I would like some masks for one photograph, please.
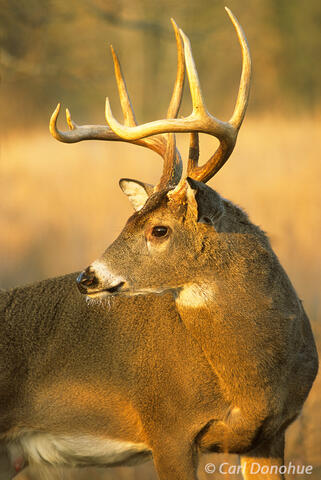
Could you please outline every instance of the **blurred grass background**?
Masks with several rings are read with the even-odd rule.
[[[58,100],[70,107],[74,120],[79,123],[104,123],[104,98],[108,93],[116,115],[120,115],[111,61],[106,53],[108,42],[113,42],[120,56],[139,122],[161,118],[166,110],[175,76],[176,58],[175,44],[168,19],[171,15],[191,38],[193,50],[208,108],[214,115],[226,120],[232,112],[238,86],[241,57],[235,34],[223,8],[225,2],[218,0],[185,1],[117,0],[47,0],[0,0],[0,26],[2,51],[0,193],[0,249],[1,255],[0,286],[4,288],[82,269],[95,259],[118,234],[131,211],[128,201],[119,191],[118,178],[131,177],[152,183],[157,181],[161,170],[161,161],[156,155],[139,147],[105,142],[86,142],[70,145],[60,144],[51,138],[47,128],[49,117]],[[251,219],[269,233],[274,248],[304,303],[320,347],[321,338],[320,263],[321,214],[320,113],[320,37],[321,3],[311,0],[303,6],[301,1],[260,0],[229,0],[228,5],[240,20],[248,38],[253,57],[254,75],[249,110],[231,159],[209,184],[221,194],[245,208]],[[321,475],[321,382],[317,379],[301,416],[289,429],[287,437],[286,461],[314,466],[313,474],[297,478],[318,480]],[[156,478],[151,464],[140,467],[56,472],[53,478],[80,479],[151,480]],[[201,155],[205,161],[217,145],[214,139],[201,136]],[[218,456],[210,456],[200,465],[200,480],[220,478],[203,472],[205,461],[219,462]],[[183,135],[177,140],[182,153],[186,159],[188,138]],[[191,105],[187,89],[181,111],[188,114]],[[38,479],[43,477],[28,471],[18,478]]]

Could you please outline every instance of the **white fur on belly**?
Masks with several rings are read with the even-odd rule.
[[[38,463],[46,462],[52,465],[61,465],[65,464],[74,465],[111,465],[115,463],[126,463],[126,460],[138,453],[149,453],[149,449],[144,443],[133,443],[125,441],[99,438],[89,435],[55,435],[47,433],[28,433],[19,438],[19,442],[27,458],[31,461]]]

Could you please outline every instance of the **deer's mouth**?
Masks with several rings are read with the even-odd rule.
[[[126,282],[122,281],[116,285],[109,287],[102,288],[93,290],[88,290],[84,292],[88,297],[92,298],[105,296],[110,295],[115,295],[120,294],[128,290],[126,287],[124,289],[125,283]]]

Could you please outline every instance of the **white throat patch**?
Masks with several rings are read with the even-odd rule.
[[[179,292],[176,298],[176,302],[178,307],[189,308],[196,308],[205,307],[209,305],[209,303],[213,302],[215,295],[212,285],[205,283],[200,284],[189,284],[185,285]]]

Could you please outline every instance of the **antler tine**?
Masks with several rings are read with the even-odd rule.
[[[243,30],[241,26],[236,18],[228,7],[224,7],[229,16],[237,33],[239,42],[242,50],[242,70],[238,95],[234,111],[229,123],[239,130],[240,127],[244,118],[248,103],[249,97],[250,88],[251,70],[251,58],[248,44]]]
[[[181,35],[184,43],[185,59],[193,105],[193,110],[190,116],[183,119],[166,119],[157,121],[134,127],[129,127],[119,124],[112,115],[109,104],[107,106],[106,116],[111,127],[116,133],[124,138],[133,140],[151,135],[168,132],[201,132],[210,134],[219,139],[220,144],[217,150],[204,166],[198,167],[194,159],[190,166],[190,175],[195,179],[206,182],[219,170],[229,157],[234,148],[238,131],[243,120],[248,100],[250,84],[251,68],[251,63],[249,50],[245,36],[243,31],[237,20],[227,8],[227,12],[236,30],[241,45],[243,62],[241,81],[235,109],[230,122],[223,122],[213,116],[207,111],[202,95],[199,81],[188,37],[180,30]]]
[[[134,112],[124,77],[118,57],[112,45],[110,46],[114,65],[114,69],[117,86],[122,110],[124,117],[125,125],[132,126],[136,126],[137,124]],[[150,138],[142,139],[138,140],[137,142],[133,141],[132,143],[138,143],[142,146],[144,146],[153,150],[158,153],[165,159],[168,146],[167,148],[167,142],[163,136],[158,135]],[[119,139],[122,138],[118,136]]]
[[[112,45],[110,47],[113,59],[115,75],[120,99],[121,106],[125,121],[125,124],[129,126],[136,126],[137,124],[132,106],[125,81],[122,72],[119,60],[117,55]]]
[[[175,134],[171,133],[167,133],[167,146],[164,161],[163,173],[158,184],[155,188],[155,191],[160,191],[164,188],[170,185],[174,186],[177,185],[182,175],[182,161],[178,150],[176,147],[176,141]],[[177,71],[175,83],[169,107],[167,113],[167,118],[176,118],[181,104],[184,85],[185,73],[185,69],[184,50],[182,40],[176,23],[172,17],[171,22],[174,30],[177,48]]]
[[[170,103],[167,113],[167,118],[176,118],[181,104],[184,84],[185,74],[185,66],[184,49],[178,26],[177,25],[173,18],[171,18],[171,22],[174,30],[177,48],[177,72],[176,79]]]

